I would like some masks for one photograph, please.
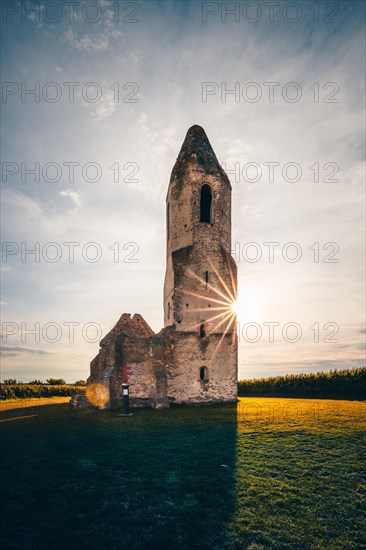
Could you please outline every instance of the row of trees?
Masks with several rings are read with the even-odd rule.
[[[366,367],[331,371],[326,373],[324,372],[309,374],[290,375],[256,379],[242,380],[238,382],[238,390],[239,396],[259,396],[268,397],[272,396],[281,397],[321,397],[353,399],[366,399]]]
[[[0,400],[5,400],[9,399],[22,398],[61,397],[71,396],[85,391],[85,386],[58,384],[25,384],[19,383],[17,384],[1,384],[0,389]]]
[[[289,397],[321,397],[353,399],[366,399],[366,367],[360,368],[338,370],[309,374],[290,375],[256,379],[242,380],[238,382],[238,396]],[[80,392],[86,385],[85,380],[77,380],[74,385],[67,385],[64,379],[48,378],[45,383],[39,380],[34,380],[26,384],[13,379],[4,380],[0,389],[0,399],[7,399],[19,397],[36,397],[65,396]]]
[[[59,386],[66,385],[66,381],[62,378],[58,379],[54,378],[49,378],[45,382],[36,379],[31,381],[27,383],[24,383],[15,379],[4,379],[3,384],[8,386],[9,385],[23,384],[32,385],[44,385]],[[86,381],[84,380],[78,380],[72,385],[79,386],[84,386],[86,385]]]

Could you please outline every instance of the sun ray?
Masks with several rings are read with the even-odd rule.
[[[224,311],[223,313],[218,314],[207,319],[205,319],[204,323],[209,323],[212,321],[221,317],[225,317],[226,318],[222,321],[220,322],[224,322],[224,320],[233,312],[230,312],[227,314],[226,315]],[[187,328],[186,330],[190,330],[198,327],[204,322],[200,321],[199,322]],[[208,335],[212,333],[214,331],[210,331],[209,333],[208,331]]]
[[[224,281],[221,276],[216,269],[209,257],[208,256],[208,261],[211,267],[218,278],[222,285],[233,302],[235,301],[235,299],[233,295],[230,291],[228,287]]]
[[[212,359],[213,357],[214,359],[218,352],[223,340],[230,329],[231,325],[232,325],[233,317],[230,317],[229,321],[226,328],[222,334],[217,344],[216,345],[212,354]]]
[[[225,302],[221,300],[218,300],[214,298],[210,298],[193,292],[182,289],[179,289],[179,291],[185,294],[200,298],[201,299],[212,302],[228,306],[230,305],[230,302]]]
[[[236,316],[235,313],[232,313],[231,319],[227,326],[218,343],[216,346],[212,355],[212,359],[214,359],[224,338],[227,333],[229,330]]]
[[[207,288],[211,290],[226,300],[230,301],[230,296],[227,296],[211,285],[212,284],[207,283],[196,274],[191,270],[186,271],[195,278],[202,284],[205,286],[207,284]]]
[[[190,309],[189,312],[196,312],[209,311],[207,312],[213,311],[217,311],[222,310],[220,311],[225,311],[231,306],[226,307],[220,306],[222,307],[216,307],[212,308],[210,307],[200,308]]]
[[[215,317],[223,317],[223,318],[220,323],[221,324],[225,323],[226,321],[233,313],[234,312],[230,311],[229,312],[225,314],[218,315]],[[212,334],[216,329],[216,328],[208,332],[208,335]]]
[[[236,315],[232,308],[235,301],[235,295],[229,288],[209,258],[207,258],[209,264],[222,286],[224,290],[227,294],[225,294],[201,278],[189,268],[186,272],[207,289],[211,290],[224,300],[205,296],[196,292],[180,289],[179,290],[182,294],[194,297],[217,305],[213,308],[203,307],[194,308],[186,311],[188,314],[192,313],[205,312],[205,313],[217,311],[220,312],[208,318],[199,321],[187,327],[186,330],[189,331],[197,329],[202,323],[209,324],[217,320],[216,326],[207,332],[207,336],[216,331],[218,325],[222,325],[228,321],[228,323],[219,342],[218,346],[231,327]],[[234,279],[230,264],[228,264],[230,275],[230,279],[234,290],[235,288]],[[215,354],[217,349],[216,345]]]

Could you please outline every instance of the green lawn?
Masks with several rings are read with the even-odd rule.
[[[292,399],[241,398],[237,406],[186,407],[163,410],[137,410],[132,418],[121,418],[114,412],[92,410],[74,411],[66,403],[4,410],[0,416],[2,458],[1,477],[2,498],[1,521],[1,540],[3,549],[100,549],[246,549],[250,550],[271,549],[366,549],[363,530],[366,484],[364,441],[365,402]]]

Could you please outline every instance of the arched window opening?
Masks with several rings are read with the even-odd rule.
[[[206,367],[200,367],[199,372],[199,377],[200,381],[205,382],[209,381],[208,380],[208,371]]]
[[[200,222],[212,223],[212,192],[211,188],[208,184],[204,184],[201,188],[200,201]]]
[[[200,337],[205,337],[205,328],[204,324],[201,324],[200,327],[199,331]]]

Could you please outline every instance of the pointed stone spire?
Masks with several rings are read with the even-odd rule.
[[[206,134],[203,128],[198,125],[193,125],[187,132],[186,136],[178,156],[172,172],[172,179],[177,177],[186,164],[194,163],[208,173],[218,173],[226,179],[228,179],[217,158]]]
[[[203,128],[198,125],[194,125],[188,130],[184,141],[178,156],[178,161],[183,161],[194,153],[204,160],[208,161],[210,164],[214,160],[217,164],[217,159],[206,134]]]

